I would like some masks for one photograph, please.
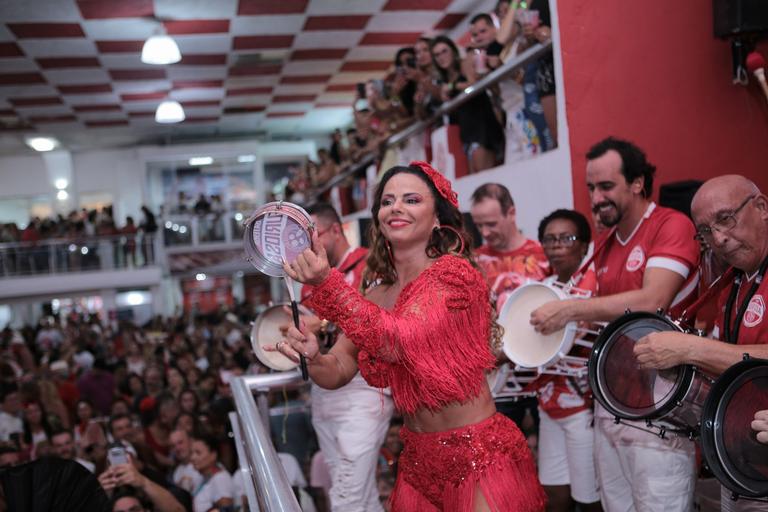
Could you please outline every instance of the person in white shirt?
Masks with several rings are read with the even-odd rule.
[[[186,430],[180,429],[176,429],[170,435],[171,448],[172,454],[177,463],[172,476],[173,483],[191,494],[203,483],[203,476],[198,472],[190,461],[191,451],[191,439],[189,434]]]
[[[194,512],[206,512],[212,508],[230,507],[234,505],[235,491],[234,481],[230,474],[218,461],[218,443],[215,437],[207,435],[197,435],[192,439],[190,459],[194,467],[203,477],[203,482],[192,491]]]
[[[4,384],[0,390],[0,441],[8,441],[11,435],[16,433],[23,434],[23,423],[20,417],[21,409],[21,402],[17,386],[12,383],[10,384]]]

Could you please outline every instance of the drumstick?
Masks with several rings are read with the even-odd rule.
[[[296,329],[300,329],[300,324],[298,304],[295,298],[295,295],[293,287],[293,280],[286,274],[284,278],[287,286],[290,299],[292,314],[294,325]],[[301,372],[303,380],[307,381],[309,379],[307,363],[304,355],[299,352],[299,359]]]

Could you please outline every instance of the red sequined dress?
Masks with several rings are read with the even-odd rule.
[[[481,274],[464,259],[452,256],[442,256],[402,290],[392,310],[388,311],[365,299],[345,282],[342,274],[335,270],[313,293],[310,306],[320,315],[335,322],[359,349],[358,361],[361,373],[372,386],[390,387],[396,408],[409,416],[420,409],[438,411],[448,404],[466,402],[478,396],[486,385],[484,372],[495,365],[489,346],[491,315],[487,286]],[[471,510],[476,491],[480,490],[493,511],[543,511],[545,500],[525,438],[510,420],[497,414],[478,423],[442,432],[420,433],[402,428],[404,448],[399,464],[398,480],[391,499],[393,512],[413,511],[426,512],[437,510],[460,512]]]

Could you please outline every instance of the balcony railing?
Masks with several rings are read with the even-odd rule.
[[[274,388],[298,384],[302,381],[298,371],[240,377],[233,379],[231,386],[237,412],[230,414],[236,446],[246,494],[251,512],[302,512],[272,443],[269,432],[269,411],[267,403],[267,392]],[[254,400],[254,391],[257,396]]]
[[[161,224],[163,235],[163,246],[168,247],[183,247],[227,243],[241,243],[243,234],[243,222],[252,212],[230,211],[223,211],[218,213],[198,214],[169,214],[162,219]]]
[[[140,232],[134,235],[125,235],[90,237],[81,237],[69,239],[48,239],[35,242],[25,242],[0,244],[0,277],[7,277],[89,271],[97,271],[136,268],[157,264],[155,237]]]

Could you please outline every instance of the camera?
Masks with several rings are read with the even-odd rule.
[[[126,449],[121,446],[114,446],[108,449],[107,458],[109,462],[110,466],[120,465],[129,463],[129,461]]]
[[[415,57],[408,57],[405,62],[405,65],[410,68],[415,69],[416,67],[416,61]]]

